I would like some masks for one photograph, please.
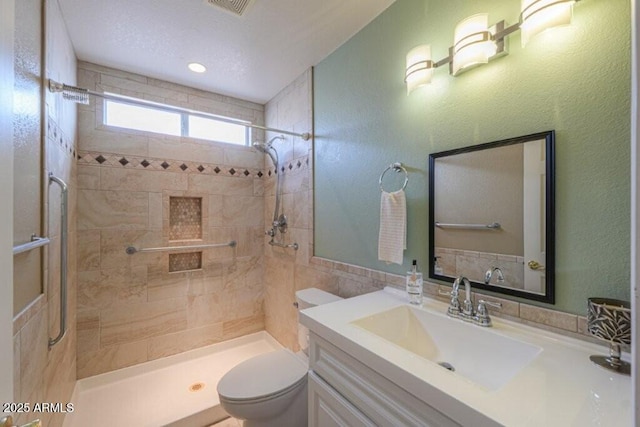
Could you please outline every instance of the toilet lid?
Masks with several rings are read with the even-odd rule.
[[[295,385],[306,376],[308,368],[305,363],[288,350],[279,350],[254,357],[239,364],[224,375],[218,383],[217,390],[220,396],[230,400],[251,400],[276,394]]]

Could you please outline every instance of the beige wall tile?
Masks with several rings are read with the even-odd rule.
[[[78,271],[90,271],[100,269],[100,230],[82,230],[77,233],[77,253]]]
[[[79,142],[79,149],[83,151],[88,151],[100,153],[112,153],[125,156],[130,155],[143,157],[148,155],[148,137],[136,134],[130,134],[120,131],[116,131],[115,128],[92,130],[85,135],[81,134]]]
[[[95,190],[100,189],[100,167],[95,166],[78,165],[78,189],[93,189]]]
[[[575,315],[533,306],[525,304],[520,304],[520,316],[522,319],[549,326],[573,332],[577,332],[577,316]]]
[[[157,253],[137,253],[133,255],[128,255],[125,251],[128,246],[133,246],[137,248],[156,247],[163,245],[162,233],[156,230],[151,231],[145,230],[116,230],[104,229],[99,232],[101,237],[100,254],[101,268],[106,269],[128,266],[142,265],[157,261],[161,255]]]
[[[264,210],[264,204],[261,197],[227,196],[223,197],[222,213],[224,224],[230,226],[258,226],[263,224],[263,218],[261,214]]]
[[[112,308],[101,312],[101,346],[105,347],[142,340],[148,338],[186,329],[187,325],[187,308],[186,299],[181,298],[177,299],[170,299]]]
[[[219,342],[223,340],[223,328],[222,323],[218,323],[202,327],[156,337],[150,339],[148,345],[148,356],[150,360],[168,356]]]
[[[190,174],[188,177],[188,188],[190,192],[195,192],[207,194],[242,196],[253,196],[253,179],[244,177],[230,177],[211,175],[206,175]]]
[[[239,147],[227,146],[224,150],[224,163],[228,165],[233,165],[246,168],[259,168],[263,167],[264,158],[264,154],[252,148],[246,147]]]
[[[83,352],[90,352],[99,350],[100,346],[100,315],[98,309],[79,309],[77,313],[76,327],[77,329],[77,347]]]
[[[231,262],[226,264],[224,268],[224,282],[225,290],[249,288],[255,284],[261,284],[263,277],[263,265],[261,257],[243,257],[241,258],[234,258]]]
[[[223,322],[223,338],[226,340],[264,330],[264,317],[262,314],[254,316]]]
[[[148,192],[161,192],[164,190],[187,190],[187,175],[182,173],[176,173],[164,171],[142,170],[138,170],[114,167],[103,167],[101,170],[101,188],[104,190],[123,190],[135,192],[145,191]]]
[[[224,320],[224,314],[222,308],[226,302],[225,296],[221,293],[216,293],[212,294],[208,294],[191,296],[188,297],[187,311],[188,328],[196,328],[219,323]]]
[[[20,401],[25,402],[27,398],[33,394],[42,384],[42,377],[47,363],[48,349],[48,339],[47,310],[45,309],[37,313],[22,329],[20,335]]]
[[[148,194],[144,192],[122,191],[108,191],[80,190],[78,200],[80,208],[78,216],[78,230],[115,228],[122,229],[147,229],[149,220],[148,206],[149,202]]]
[[[170,159],[197,162],[199,163],[224,164],[224,149],[214,142],[202,141],[189,138],[162,138],[158,137],[149,139],[149,156],[161,159]]]
[[[77,373],[78,379],[84,378],[95,375],[137,364],[142,363],[148,360],[147,353],[147,341],[139,341],[110,347],[95,351],[78,352]]]
[[[149,229],[163,229],[163,194],[159,193],[149,192]]]
[[[239,226],[237,227],[214,227],[210,229],[210,234],[212,242],[227,242],[232,240],[236,241],[237,245],[235,249],[218,249],[214,251],[210,251],[211,255],[215,253],[217,259],[226,259],[234,257],[261,256],[264,252],[263,243],[265,232],[262,226],[248,227]]]
[[[103,309],[118,306],[140,303],[147,301],[147,289],[146,285],[147,277],[147,267],[143,265],[141,266],[130,266],[122,268],[112,269],[104,269],[96,271],[82,272],[78,273],[78,290],[77,301],[79,309]]]
[[[148,301],[155,301],[164,299],[184,297],[188,295],[189,287],[189,278],[194,274],[189,272],[181,272],[169,273],[167,265],[167,258],[163,257],[161,263],[149,266],[148,287]]]

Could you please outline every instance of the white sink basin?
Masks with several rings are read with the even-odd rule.
[[[492,391],[498,390],[532,361],[543,350],[539,347],[504,336],[493,330],[474,325],[405,305],[355,320],[351,323],[423,358],[442,366],[478,385]]]

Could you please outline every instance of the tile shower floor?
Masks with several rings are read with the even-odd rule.
[[[214,411],[219,404],[216,388],[219,380],[226,372],[239,363],[256,355],[276,350],[282,347],[264,331],[247,336],[112,372],[84,379],[78,381],[73,394],[74,412],[66,414],[64,427],[109,427],[118,426],[155,427],[165,426],[178,427],[207,426],[220,420],[220,411]],[[226,419],[215,426],[234,427],[241,425],[236,419]]]

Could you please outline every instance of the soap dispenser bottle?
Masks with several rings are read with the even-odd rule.
[[[406,283],[406,288],[409,299],[410,304],[418,305],[422,304],[423,293],[423,278],[422,273],[418,270],[417,261],[413,259],[411,271],[407,272]]]
[[[441,257],[439,256],[435,256],[434,259],[434,274],[439,275],[444,275],[442,267],[439,265],[438,260]]]

